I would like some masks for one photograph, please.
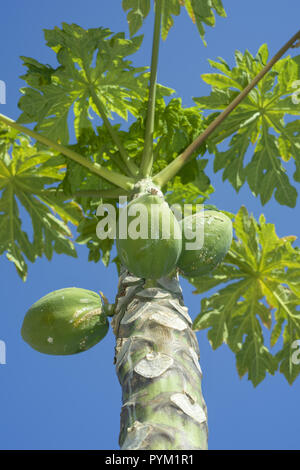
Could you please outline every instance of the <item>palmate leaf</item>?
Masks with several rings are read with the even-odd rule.
[[[300,313],[298,309],[300,305],[300,248],[291,246],[297,237],[278,238],[273,224],[267,223],[262,214],[258,223],[243,206],[236,216],[234,223],[235,235],[231,248],[223,263],[210,274],[189,280],[196,288],[195,293],[201,294],[215,287],[220,289],[210,297],[203,298],[201,304],[201,312],[194,322],[194,329],[198,330],[208,328],[208,338],[214,350],[225,342],[235,354],[238,373],[241,377],[248,372],[248,378],[255,386],[263,380],[267,372],[273,374],[279,368],[291,384],[300,373],[300,365],[292,364],[293,342],[300,338]],[[270,351],[282,335],[283,348],[273,355]],[[264,327],[270,338],[270,348],[266,344]]]
[[[274,194],[276,200],[281,204],[294,207],[296,203],[297,191],[290,181],[286,171],[286,162],[293,158],[296,168],[294,175],[295,182],[300,182],[300,121],[295,117],[300,115],[300,103],[295,100],[295,85],[300,77],[300,59],[287,57],[278,61],[273,68],[216,130],[209,140],[208,146],[211,152],[215,154],[214,167],[215,172],[223,170],[223,180],[228,179],[237,192],[246,181],[255,196],[260,196],[262,204],[266,204]],[[241,90],[245,88],[265,65],[268,59],[268,49],[266,43],[259,48],[257,55],[254,57],[247,51],[243,54],[237,50],[235,54],[236,65],[232,68],[220,57],[218,62],[209,60],[210,65],[219,72],[202,75],[203,80],[213,88],[209,97],[193,98],[201,110],[223,110],[228,106]],[[228,151],[219,151],[217,145],[231,136]],[[244,162],[248,157],[248,153],[253,152],[249,163]]]
[[[27,266],[25,257],[32,262],[43,255],[51,259],[53,252],[64,253],[76,258],[76,251],[71,240],[72,234],[68,226],[69,222],[77,226],[83,213],[75,202],[67,202],[64,194],[57,189],[57,184],[63,179],[64,161],[48,151],[38,150],[36,146],[32,145],[29,138],[7,129],[1,124],[0,132],[0,254],[6,252],[7,258],[15,264],[18,273],[24,281],[27,276]],[[30,234],[24,231],[20,213],[20,205],[25,209],[30,218],[31,224]]]
[[[132,35],[133,37],[142,26],[144,20],[148,15],[150,11],[150,0],[122,0],[122,7],[125,12],[129,10],[127,17],[128,24],[131,37]]]
[[[45,30],[45,37],[48,45],[56,54],[59,65],[56,69],[42,64],[31,58],[23,57],[27,71],[23,78],[29,86],[22,89],[23,95],[18,103],[22,113],[18,121],[22,123],[36,122],[36,130],[51,139],[65,144],[69,142],[68,118],[72,109],[74,113],[74,126],[77,139],[81,130],[92,126],[90,112],[100,113],[91,97],[95,93],[103,108],[106,116],[110,118],[115,113],[126,120],[129,112],[136,116],[139,103],[146,95],[148,79],[148,73],[145,73],[146,67],[134,68],[131,62],[125,58],[137,51],[141,45],[142,37],[136,37],[131,40],[126,40],[123,32],[113,35],[109,29],[100,28],[85,30],[77,25],[63,23],[62,28],[56,27],[52,30]]]
[[[162,23],[162,29],[161,34],[163,39],[167,39],[166,38],[170,29],[174,23],[174,16],[178,16],[181,12],[181,7],[185,6],[187,12],[192,20],[196,25],[202,39],[204,40],[205,30],[203,25],[211,26],[215,26],[215,12],[222,17],[227,17],[221,0],[168,0],[163,2]],[[150,0],[122,0],[123,11],[129,11],[127,15],[127,19],[131,36],[133,36],[141,27],[150,10]]]

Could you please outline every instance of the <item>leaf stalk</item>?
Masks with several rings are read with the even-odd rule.
[[[38,133],[19,124],[15,121],[1,114],[0,115],[0,121],[8,126],[17,130],[29,136],[43,144],[57,151],[75,162],[88,169],[90,172],[95,174],[121,188],[127,190],[131,190],[135,183],[134,179],[112,171],[107,169],[96,163],[91,162],[76,152]]]
[[[153,162],[153,140],[154,128],[155,106],[157,82],[157,73],[159,52],[162,12],[163,0],[156,0],[155,5],[155,15],[153,39],[150,79],[148,103],[147,111],[146,124],[144,143],[144,148],[142,156],[141,168],[140,175],[143,177],[148,177],[151,173]]]

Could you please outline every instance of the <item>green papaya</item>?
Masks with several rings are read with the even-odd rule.
[[[54,291],[46,295],[32,305],[26,314],[22,326],[21,333],[24,340],[34,349],[42,353],[56,355],[66,355],[75,354],[87,350],[99,342],[106,334],[108,330],[108,321],[106,317],[103,313],[102,303],[99,295],[92,291],[79,288],[72,287]]]
[[[117,227],[116,240],[117,251],[122,264],[126,266],[129,271],[138,277],[149,279],[158,279],[170,273],[175,267],[181,252],[181,229],[179,224],[169,206],[162,198],[156,195],[149,194],[138,197],[130,202],[120,215]]]
[[[178,266],[183,274],[187,276],[199,276],[207,273],[214,269],[224,258],[231,245],[232,239],[232,222],[224,213],[212,210],[208,210],[203,212],[199,212],[181,220],[180,224],[182,229],[182,250],[181,255],[178,261]],[[203,238],[201,247],[194,249],[187,249],[187,243],[194,243],[196,239],[196,233],[202,230]]]

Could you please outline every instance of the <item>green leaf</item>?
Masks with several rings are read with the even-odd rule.
[[[235,89],[241,90],[241,85],[236,81],[225,75],[214,73],[210,73],[212,74],[202,74],[201,76],[202,80],[213,87],[216,87],[220,89],[226,89],[231,87]]]
[[[277,353],[276,357],[280,364],[280,371],[285,377],[291,386],[300,373],[300,363],[293,361],[293,356],[295,352],[295,345],[297,340],[291,341],[287,340],[282,350]],[[299,338],[299,332],[298,335]],[[294,338],[294,333],[293,336]]]
[[[200,35],[204,41],[205,32],[204,25],[211,26],[215,26],[215,21],[214,10],[220,17],[227,17],[221,0],[168,0],[163,2],[162,21],[162,29],[161,34],[163,39],[166,39],[170,29],[174,24],[174,16],[178,16],[181,12],[181,6],[184,5],[191,19],[196,25]],[[145,19],[148,15],[150,10],[150,0],[122,0],[122,6],[124,11],[128,11],[127,18],[130,34],[132,37],[141,28]]]
[[[206,44],[204,40],[205,33],[204,24],[208,26],[215,26],[215,21],[214,10],[218,15],[222,17],[226,17],[226,13],[223,7],[221,0],[185,0],[185,6],[189,15],[194,23],[196,23],[199,33],[205,45]]]
[[[258,50],[256,58],[260,59],[263,65],[266,65],[268,61],[269,53],[267,44],[266,43],[262,45]]]
[[[123,33],[114,34],[108,29],[101,28],[85,30],[77,25],[63,23],[62,28],[56,27],[52,30],[45,30],[45,36],[48,46],[56,53],[58,67],[54,68],[41,64],[34,59],[23,57],[24,64],[27,68],[26,74],[22,77],[29,86],[21,90],[23,95],[18,103],[22,113],[17,122],[24,123],[37,122],[35,129],[53,140],[66,144],[69,142],[68,120],[73,109],[73,118],[75,133],[78,138],[83,129],[92,129],[90,111],[99,112],[91,97],[94,91],[104,108],[106,116],[111,118],[113,112],[126,120],[129,112],[137,116],[140,101],[146,97],[148,78],[145,67],[135,68],[126,57],[138,51],[142,41],[141,36],[128,40]]]
[[[177,204],[181,205],[186,204],[201,204],[208,199],[210,195],[214,190],[210,184],[207,189],[203,188],[202,192],[199,188],[199,186],[193,183],[183,184],[178,176],[168,183],[167,190],[165,198],[169,205]]]
[[[63,179],[63,160],[48,151],[42,152],[32,145],[27,137],[18,134],[0,125],[0,187],[1,191],[0,200],[0,253],[6,252],[7,258],[15,264],[17,271],[24,281],[27,276],[27,266],[25,258],[32,262],[38,257],[44,255],[51,260],[53,252],[63,253],[76,257],[76,251],[71,240],[72,234],[68,226],[69,222],[77,226],[83,213],[77,203],[66,200],[66,196],[57,188],[57,184]],[[20,207],[26,210],[31,222],[31,229],[29,234],[24,231],[20,213]]]
[[[127,15],[127,19],[129,27],[130,36],[133,36],[142,26],[144,19],[148,16],[150,9],[150,0],[122,0],[122,6],[124,11],[130,10]]]
[[[271,199],[274,190],[275,188],[275,198],[280,204],[289,206],[290,207],[295,207],[297,198],[297,190],[291,185],[278,153],[276,138],[268,132],[265,128],[261,138],[258,142],[256,150],[251,161],[247,166],[245,172],[246,172],[248,184],[254,195],[259,195],[263,205]]]
[[[162,37],[164,40],[166,39],[170,29],[174,25],[174,21],[173,16],[178,16],[180,13],[181,8],[180,1],[178,0],[169,0],[168,2],[164,1],[163,3],[162,14],[162,24],[161,33]]]
[[[280,204],[295,207],[297,196],[297,190],[292,184],[286,170],[285,163],[293,158],[296,166],[294,177],[295,181],[300,182],[300,128],[299,121],[300,105],[293,101],[293,95],[295,91],[294,84],[300,77],[300,62],[296,57],[292,58],[288,57],[278,61],[270,72],[263,77],[258,84],[216,130],[208,140],[207,145],[210,152],[215,154],[214,171],[223,171],[223,180],[228,180],[238,192],[246,182],[255,196],[259,196],[263,205],[267,203],[273,195]],[[219,73],[203,74],[202,79],[212,86],[212,93],[208,96],[193,99],[201,110],[208,110],[212,113],[207,117],[207,125],[218,115],[214,111],[222,111],[232,102],[240,90],[244,89],[262,69],[268,60],[268,45],[262,44],[254,58],[247,49],[244,54],[239,51],[235,53],[236,65],[231,68],[224,59],[219,58],[219,62],[209,60],[210,65],[214,68],[218,69]],[[218,144],[224,142],[226,138],[230,138],[228,150],[218,151]],[[250,158],[249,164],[244,162]]]
[[[163,99],[157,101],[156,109],[155,128],[154,139],[157,141],[154,149],[154,160],[153,173],[156,174],[175,158],[191,143],[195,140],[204,129],[203,115],[196,106],[187,108],[183,107],[181,99],[175,97],[166,105]],[[195,155],[205,154],[206,146],[204,143]],[[140,123],[143,127],[145,123],[140,120]],[[188,164],[185,168],[189,166]]]
[[[217,286],[219,290],[201,301],[201,312],[194,322],[194,329],[198,330],[208,328],[208,338],[213,348],[217,348],[225,342],[235,354],[238,373],[241,377],[248,373],[248,378],[256,386],[264,379],[267,373],[274,374],[278,367],[290,383],[300,374],[300,366],[292,362],[292,348],[294,343],[300,336],[300,297],[299,281],[300,277],[300,248],[291,246],[297,237],[291,236],[280,238],[276,235],[274,224],[266,223],[265,218],[262,214],[258,223],[243,206],[236,216],[234,222],[235,236],[231,247],[222,264],[209,274],[188,280],[196,287],[195,294],[201,294]],[[281,337],[283,341],[283,348],[275,354],[271,354],[271,349]],[[268,347],[264,329],[270,330],[270,346]]]
[[[273,375],[277,368],[277,361],[270,353],[267,347],[263,343],[263,338],[260,331],[257,331],[247,336],[245,341],[242,346],[241,350],[237,353],[236,358],[237,369],[240,377],[241,377],[246,373],[248,373],[248,379],[252,381],[253,385],[256,386],[266,377],[266,371]]]

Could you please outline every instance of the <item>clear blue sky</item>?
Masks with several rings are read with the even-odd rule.
[[[50,291],[64,287],[74,286],[103,291],[112,303],[116,294],[117,274],[114,265],[107,269],[101,264],[87,263],[87,249],[79,247],[77,260],[56,254],[51,262],[41,259],[29,267],[28,281],[24,284],[17,275],[13,266],[4,256],[0,260],[1,288],[0,337],[7,344],[7,365],[0,365],[0,449],[117,449],[121,400],[121,393],[113,364],[114,338],[111,331],[103,342],[85,353],[68,357],[53,357],[37,353],[21,340],[20,330],[24,314],[33,302]],[[241,381],[236,372],[234,355],[225,345],[213,352],[203,331],[197,335],[200,345],[203,374],[203,389],[208,408],[209,449],[299,449],[300,422],[299,417],[300,378],[291,387],[281,375],[269,376],[255,389],[245,376]],[[217,18],[216,27],[207,31],[208,48],[204,47],[195,27],[184,12],[178,19],[167,40],[161,47],[159,81],[175,89],[186,105],[192,105],[192,97],[209,94],[209,87],[201,82],[200,74],[210,71],[207,58],[216,59],[219,55],[232,64],[235,49],[248,50],[255,54],[262,43],[267,42],[271,53],[275,53],[299,28],[300,9],[299,0],[273,1],[252,0],[252,2],[223,0],[228,14],[228,19]],[[18,77],[24,72],[19,55],[31,56],[42,62],[54,64],[54,54],[45,46],[42,29],[58,26],[63,22],[74,22],[86,28],[100,26],[109,27],[113,32],[127,31],[127,23],[121,7],[121,0],[87,0],[83,2],[66,0],[53,0],[49,2],[11,0],[0,5],[0,79],[7,83],[7,105],[0,105],[0,112],[17,119],[19,90],[23,83]],[[279,206],[273,199],[263,208],[246,186],[237,194],[227,182],[222,184],[221,174],[213,174],[210,163],[209,174],[216,191],[209,202],[235,213],[243,203],[257,218],[262,211],[269,222],[275,223],[278,236],[293,234],[300,236],[299,217],[299,202],[295,209]],[[145,40],[135,62],[138,65],[149,65],[152,24],[151,16],[143,29]],[[192,294],[193,288],[183,280],[185,301],[193,318],[200,312],[200,297]]]

